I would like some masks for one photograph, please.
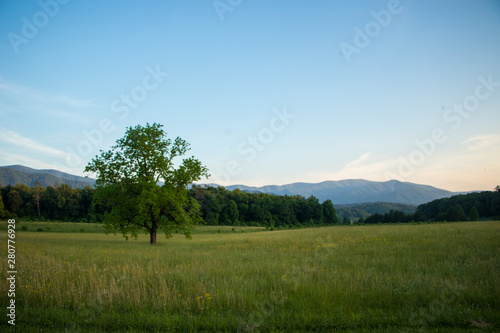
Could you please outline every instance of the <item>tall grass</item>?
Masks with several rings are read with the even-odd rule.
[[[26,331],[137,331],[311,331],[345,330],[416,331],[421,329],[468,330],[477,327],[493,330],[500,324],[500,224],[496,222],[342,227],[249,233],[208,233],[195,235],[190,242],[177,234],[170,240],[159,237],[157,246],[149,246],[147,236],[140,236],[138,240],[125,241],[122,237],[103,234],[18,232],[17,237],[17,280],[18,325]],[[6,237],[2,236],[2,254],[6,246]],[[4,291],[7,282],[3,278],[0,284]],[[2,307],[8,301],[2,294]],[[2,260],[2,271],[7,264]]]

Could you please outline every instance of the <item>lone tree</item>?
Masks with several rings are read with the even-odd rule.
[[[469,220],[472,221],[478,221],[479,219],[479,214],[475,206],[474,206],[470,209],[469,214]]]
[[[336,210],[331,200],[329,199],[322,203],[323,222],[327,224],[336,224],[339,222],[338,218],[336,214]]]
[[[124,137],[118,140],[116,145],[106,152],[100,151],[100,156],[96,156],[86,167],[85,172],[97,173],[96,190],[94,197],[94,204],[100,205],[110,208],[104,217],[104,223],[108,232],[121,232],[127,240],[129,235],[137,238],[139,231],[145,229],[150,233],[150,244],[156,244],[156,236],[159,229],[164,232],[167,238],[171,237],[174,231],[183,233],[187,238],[191,238],[191,231],[194,225],[201,220],[198,202],[188,195],[186,186],[205,177],[209,177],[208,170],[201,162],[193,157],[183,159],[181,164],[175,169],[174,159],[184,155],[189,149],[189,143],[178,137],[173,141],[169,139],[160,124],[154,123],[151,126],[148,122],[145,127],[138,125],[127,129]],[[165,182],[162,186],[158,185],[161,181]]]

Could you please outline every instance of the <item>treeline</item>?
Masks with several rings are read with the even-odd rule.
[[[398,210],[391,210],[384,214],[376,213],[364,219],[362,218],[357,221],[358,225],[359,224],[392,223],[398,223],[419,222],[423,222],[427,221],[426,216],[422,214],[422,212],[418,210],[413,214],[408,214]]]
[[[209,225],[264,226],[271,228],[305,227],[321,225],[351,224],[351,219],[344,217],[341,221],[338,217],[336,209],[330,200],[320,203],[316,197],[305,198],[299,195],[291,196],[283,196],[261,193],[249,193],[237,189],[230,191],[223,187],[210,187],[193,185],[189,191],[190,195],[198,201],[205,223]],[[17,218],[42,221],[49,220],[75,222],[102,222],[106,209],[92,204],[95,190],[90,186],[74,189],[66,184],[42,187],[38,182],[33,188],[23,184],[0,186],[0,219]],[[456,196],[436,200],[420,205],[413,214],[394,209],[384,214],[378,213],[352,220],[355,224],[397,223],[437,221],[473,221],[483,218],[493,218],[500,219],[500,186],[495,190]]]
[[[264,226],[272,228],[323,225],[330,225],[338,223],[336,211],[330,199],[320,204],[318,199],[312,196],[307,199],[301,196],[281,196],[259,193],[249,193],[238,190],[230,191],[222,187],[210,187],[193,185],[189,192],[199,203],[205,223],[209,225]],[[44,187],[39,184],[31,188],[24,184],[19,184],[14,186],[0,186],[0,219],[15,218],[23,218],[27,220],[52,220],[74,222],[102,222],[105,212],[104,208],[92,204],[95,190],[88,186],[82,189],[74,189],[66,184]]]
[[[30,187],[24,184],[18,184],[14,186],[0,186],[0,219],[15,218],[23,218],[29,220],[53,220],[73,222],[102,222],[104,212],[101,207],[92,205],[93,196],[95,190],[89,186],[82,189],[78,188],[74,189],[67,184],[43,187],[38,182],[34,187]]]
[[[390,212],[383,214],[376,213],[364,219],[359,219],[357,223],[364,223],[368,224],[379,223],[401,223],[412,222],[463,221],[476,221],[482,218],[487,218],[500,219],[500,187],[497,186],[494,191],[487,191],[454,196],[435,200],[418,206],[415,214],[406,214],[400,211],[391,210]]]
[[[391,210],[396,211],[400,211],[406,214],[411,214],[415,213],[417,207],[409,204],[394,203],[386,202],[373,202],[369,203],[351,204],[336,205],[337,215],[347,221],[357,221],[362,218],[363,220],[368,217],[377,213],[382,214],[390,212]]]
[[[324,225],[331,225],[339,223],[334,206],[330,200],[320,203],[316,197],[311,196],[307,199],[299,195],[291,196],[283,196],[261,193],[252,193],[241,191],[237,189],[230,191],[222,187],[193,186],[190,190],[190,194],[199,202],[205,223],[209,225],[231,225],[264,226],[272,228]]]
[[[428,219],[432,221],[456,221],[465,220],[473,218],[500,218],[500,188],[498,185],[494,191],[486,191],[453,196],[449,198],[438,199],[418,206],[418,210],[425,214]]]

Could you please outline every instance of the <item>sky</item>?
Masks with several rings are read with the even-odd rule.
[[[0,1],[0,165],[20,164],[37,169],[55,169],[82,176],[84,168],[100,150],[107,151],[133,125],[160,122],[171,139],[178,136],[192,144],[187,157],[193,155],[208,167],[211,177],[203,183],[262,185],[349,179],[384,181],[391,179],[430,185],[454,191],[492,190],[500,181],[500,2],[496,0],[316,0],[227,0],[115,1],[42,0],[40,1]]]

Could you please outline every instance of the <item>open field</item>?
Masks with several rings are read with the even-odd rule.
[[[105,233],[105,229],[102,223],[86,223],[64,222],[17,222],[16,220],[17,231],[30,231],[45,232],[68,233]],[[222,233],[247,232],[254,232],[265,231],[266,227],[255,227],[223,226],[212,226],[198,225],[192,234]],[[7,232],[7,223],[3,222],[0,222],[0,231]],[[157,237],[161,238],[161,233],[159,233]]]
[[[329,331],[336,330],[351,331],[408,332],[426,330],[450,332],[463,331],[497,331],[500,327],[500,222],[467,222],[463,223],[337,227],[277,231],[255,232],[256,228],[224,227],[204,227],[189,241],[179,234],[168,240],[158,235],[158,246],[150,246],[148,236],[142,234],[137,241],[98,232],[99,225],[82,224],[86,231],[65,232],[54,224],[48,232],[35,232],[40,226],[16,233],[16,264],[18,273],[16,282],[17,330],[49,332],[144,331],[225,331],[258,332]],[[5,273],[7,265],[5,224],[1,223],[1,306],[5,313],[7,304]],[[7,331],[7,317],[2,313],[1,330]]]

